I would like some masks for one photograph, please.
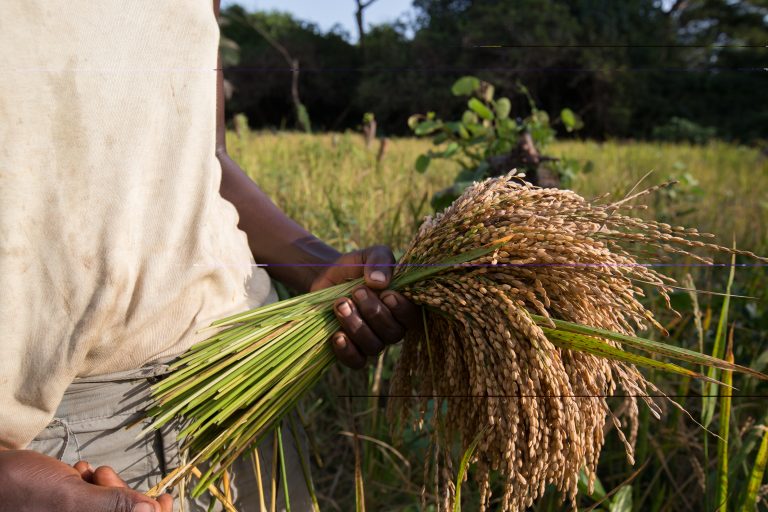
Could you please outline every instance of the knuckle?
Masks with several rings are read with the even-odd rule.
[[[371,334],[367,334],[365,337],[361,336],[360,342],[357,344],[359,351],[367,356],[374,356],[378,354],[383,350],[384,346],[382,342],[378,338]]]
[[[359,353],[357,349],[349,345],[348,347],[338,352],[337,358],[343,365],[353,369],[358,369],[365,365],[366,357]]]
[[[378,355],[383,352],[386,346],[386,344],[381,341],[381,340],[377,338],[373,347],[372,348],[373,354],[371,355],[375,356]]]
[[[117,489],[115,489],[110,492],[109,502],[109,508],[104,510],[104,512],[131,512],[133,507],[132,501],[126,494]]]
[[[344,319],[345,321],[342,325],[344,331],[349,337],[354,339],[359,338],[362,334],[364,329],[364,325],[360,317],[356,315],[351,315],[353,316]]]
[[[360,308],[361,312],[364,316],[369,318],[376,317],[380,317],[384,315],[384,309],[381,303],[379,301],[369,300],[361,301]]]
[[[372,246],[370,250],[370,254],[374,254],[379,257],[383,260],[388,261],[394,261],[394,257],[392,251],[388,246],[380,244]]]

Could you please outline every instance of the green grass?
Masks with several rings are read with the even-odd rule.
[[[252,133],[240,138],[230,133],[228,143],[231,155],[286,212],[311,231],[343,251],[380,243],[392,246],[396,253],[406,245],[429,210],[430,195],[451,183],[458,168],[449,162],[435,161],[424,176],[412,171],[416,156],[430,147],[428,140],[392,139],[383,160],[376,162],[377,146],[367,151],[359,134]],[[669,378],[651,369],[651,379],[689,410],[691,418],[670,407],[659,422],[642,408],[636,467],[626,464],[621,445],[609,431],[598,474],[602,495],[614,493],[594,510],[696,511],[716,502],[720,477],[728,470],[729,508],[739,510],[748,491],[752,497],[760,485],[755,479],[765,465],[765,436],[759,426],[768,421],[765,410],[768,386],[753,379],[734,375],[734,394],[728,413],[730,426],[725,470],[714,453],[705,454],[705,446],[717,446],[719,441],[692,420],[702,416],[702,403],[716,402],[700,398],[701,386],[691,386],[685,377]],[[545,153],[592,161],[594,172],[576,176],[572,188],[588,198],[608,193],[621,198],[651,170],[641,187],[677,178],[682,184],[647,201],[651,208],[639,214],[716,233],[720,243],[768,255],[768,159],[757,150],[719,142],[701,146],[610,141],[604,143],[571,141],[554,144]],[[423,433],[407,431],[400,442],[391,437],[386,421],[380,421],[385,398],[349,398],[376,389],[385,395],[398,346],[389,349],[381,367],[372,364],[366,372],[353,372],[334,367],[302,407],[313,446],[321,447],[312,460],[323,460],[323,468],[312,467],[321,510],[353,510],[363,494],[368,510],[419,510],[424,477],[418,469],[430,453],[428,440]],[[736,362],[764,372],[768,369],[768,281],[764,268],[737,268],[728,315],[729,329],[734,326],[734,354]],[[723,297],[705,294],[697,296],[702,315],[700,334],[695,327],[692,301],[685,291],[672,295],[673,304],[683,314],[680,318],[658,311],[675,345],[698,351],[702,339],[705,353],[713,353]],[[725,293],[729,272],[725,267],[706,269],[670,268],[676,278],[691,272],[697,289]],[[534,507],[538,512],[566,510],[553,492]],[[462,500],[469,511],[477,492],[470,478],[462,487]],[[719,407],[711,413],[710,430],[716,432],[722,424]],[[357,432],[379,442],[361,443],[339,432]],[[580,498],[584,509],[600,499],[600,493]],[[381,446],[407,457],[410,465],[405,465]],[[456,451],[454,473],[460,471],[462,454]],[[768,510],[768,503],[762,494],[757,510]],[[759,296],[761,301],[739,300],[738,295]],[[428,482],[426,503],[435,502]]]
[[[424,142],[411,139],[392,140],[381,163],[377,165],[376,146],[367,152],[360,137],[353,134],[325,135],[307,135],[295,133],[253,133],[242,139],[230,134],[228,145],[231,155],[283,210],[315,234],[340,249],[349,250],[380,242],[400,249],[407,244],[424,215],[429,213],[429,199],[433,193],[451,183],[454,167],[443,161],[425,176],[410,172],[417,153],[427,147]]]
[[[230,132],[228,142],[231,154],[260,186],[288,213],[313,232],[341,248],[352,248],[374,243],[389,243],[400,249],[408,241],[423,215],[429,213],[429,196],[452,182],[457,167],[451,162],[436,160],[423,176],[412,171],[417,155],[430,147],[429,141],[409,138],[391,140],[382,162],[377,165],[377,147],[366,150],[361,136],[354,134],[308,135],[288,132],[270,133],[255,132],[239,138]],[[649,214],[672,219],[712,232],[728,245],[734,234],[738,248],[761,251],[768,243],[768,159],[755,149],[714,142],[706,146],[610,142],[560,142],[548,149],[547,154],[593,161],[594,172],[577,176],[573,188],[587,198],[609,192],[620,198],[649,171],[653,172],[642,185],[656,184],[674,177],[683,180],[673,197],[661,196]]]
[[[755,149],[718,142],[713,142],[705,146],[693,146],[685,144],[594,142],[562,142],[555,145],[550,152],[554,156],[566,155],[583,161],[590,160],[594,163],[594,172],[580,175],[574,182],[574,190],[587,197],[609,192],[620,196],[651,170],[651,175],[643,181],[643,185],[653,185],[675,177],[681,181],[673,198],[663,194],[649,213],[657,217],[665,217],[715,234],[727,246],[734,235],[738,247],[765,253],[768,240],[768,158]]]

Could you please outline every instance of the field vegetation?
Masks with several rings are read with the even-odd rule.
[[[311,135],[286,132],[241,132],[228,134],[230,153],[259,185],[293,218],[342,251],[377,243],[389,244],[398,255],[430,212],[431,195],[452,183],[458,167],[450,161],[435,160],[424,175],[414,172],[415,159],[431,147],[429,141],[410,138],[390,139],[382,155],[375,144],[368,150],[361,136],[352,132]],[[599,482],[593,494],[581,493],[580,505],[603,511],[703,511],[741,508],[752,472],[768,418],[768,385],[735,375],[732,402],[719,403],[718,391],[684,379],[649,373],[649,377],[686,409],[690,416],[660,400],[664,413],[660,422],[642,408],[635,466],[628,465],[621,443],[609,429],[598,471]],[[634,189],[677,179],[678,186],[663,189],[646,201],[650,208],[641,214],[676,225],[683,224],[716,234],[720,243],[768,255],[768,159],[756,149],[713,141],[703,145],[618,141],[598,142],[564,141],[554,143],[547,152],[588,162],[592,171],[575,175],[571,187],[588,198],[608,193],[616,200]],[[299,407],[312,451],[314,482],[322,510],[353,510],[364,501],[367,510],[418,510],[423,499],[428,505],[434,501],[420,468],[429,444],[424,432],[407,431],[401,439],[391,437],[383,412],[389,381],[399,347],[393,347],[361,373],[335,368]],[[684,260],[672,260],[664,271],[679,279],[681,287],[715,293],[694,294],[681,289],[671,297],[681,316],[673,315],[649,298],[675,344],[725,357],[726,342],[731,339],[735,361],[763,372],[768,368],[768,296],[765,266],[734,266],[730,301],[723,300],[731,274],[727,257],[713,267],[697,267]],[[561,511],[560,497],[550,491],[535,510]],[[466,511],[477,496],[471,478],[461,491]],[[760,510],[766,510],[768,489],[757,484]],[[719,432],[727,444],[712,434]]]
[[[232,154],[249,174],[273,199],[279,206],[313,232],[342,249],[351,249],[373,243],[386,243],[399,250],[409,240],[425,215],[431,212],[429,202],[432,194],[452,183],[459,166],[444,160],[434,160],[427,173],[420,175],[413,171],[416,157],[431,147],[430,141],[411,138],[390,139],[384,156],[379,162],[376,147],[366,149],[362,137],[355,133],[311,135],[290,132],[251,132],[240,136],[230,133],[228,143]],[[614,141],[604,142],[561,141],[553,143],[549,152],[554,156],[565,155],[583,162],[592,161],[592,172],[574,177],[573,190],[587,197],[609,193],[617,197],[624,196],[636,183],[649,187],[675,178],[680,184],[658,196],[647,215],[686,223],[717,235],[720,240],[730,241],[734,235],[738,247],[763,253],[768,244],[768,158],[757,149],[717,142],[701,146],[683,144]]]

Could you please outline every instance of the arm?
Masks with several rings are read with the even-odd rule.
[[[291,267],[282,266],[266,267],[272,277],[301,292],[309,291],[315,278],[324,269],[323,265],[331,264],[339,258],[341,254],[312,235],[283,213],[268,197],[237,165],[227,154],[223,146],[218,146],[217,154],[222,170],[221,195],[233,204],[239,213],[240,221],[238,227],[246,233],[251,251],[256,261],[267,265],[272,264],[297,263],[303,266]],[[309,264],[319,264],[319,267],[305,266]]]
[[[238,227],[246,233],[251,251],[256,261],[265,264],[280,264],[266,268],[268,273],[274,278],[301,292],[317,290],[363,276],[366,284],[353,291],[352,298],[341,298],[334,307],[343,330],[331,336],[333,349],[339,361],[353,368],[363,367],[367,356],[375,356],[388,344],[395,343],[402,339],[405,329],[418,325],[418,313],[415,306],[399,293],[386,289],[391,278],[394,258],[390,249],[380,245],[345,254],[340,253],[311,234],[283,213],[268,197],[239,167],[227,153],[225,133],[223,74],[219,58],[217,78],[217,117],[216,154],[222,168],[221,195],[235,206],[240,216]],[[214,0],[214,11],[218,17],[219,0]]]

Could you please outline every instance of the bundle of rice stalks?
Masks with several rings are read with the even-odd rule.
[[[570,191],[536,188],[509,175],[474,185],[441,214],[426,220],[398,265],[391,285],[424,308],[425,330],[407,333],[393,380],[389,408],[390,417],[408,420],[417,409],[423,419],[431,400],[434,409],[432,435],[436,458],[445,458],[444,470],[435,476],[447,506],[454,500],[449,442],[457,438],[466,449],[480,436],[474,451],[475,477],[482,491],[480,508],[484,510],[490,498],[490,474],[497,471],[504,481],[501,511],[523,511],[552,483],[575,504],[579,469],[594,477],[607,418],[613,422],[631,460],[637,430],[638,396],[658,415],[659,407],[648,396],[661,394],[636,368],[645,366],[705,380],[705,376],[678,365],[649,357],[653,355],[765,377],[753,370],[678,347],[635,337],[635,331],[651,326],[664,331],[639,300],[644,293],[639,284],[649,285],[667,300],[674,281],[648,265],[672,254],[710,262],[690,251],[701,250],[757,256],[706,242],[708,234],[629,216],[629,202],[653,189],[611,204],[591,202]],[[170,486],[204,462],[208,468],[193,491],[196,496],[221,477],[232,462],[261,439],[335,361],[326,339],[340,327],[332,310],[333,302],[360,284],[358,280],[236,315],[213,324],[223,329],[195,347],[174,365],[172,374],[154,387],[156,406],[149,411],[155,429],[182,415],[187,424],[181,435],[191,459],[165,483]],[[606,403],[619,389],[626,397],[627,432]],[[437,404],[447,402],[445,414]]]

